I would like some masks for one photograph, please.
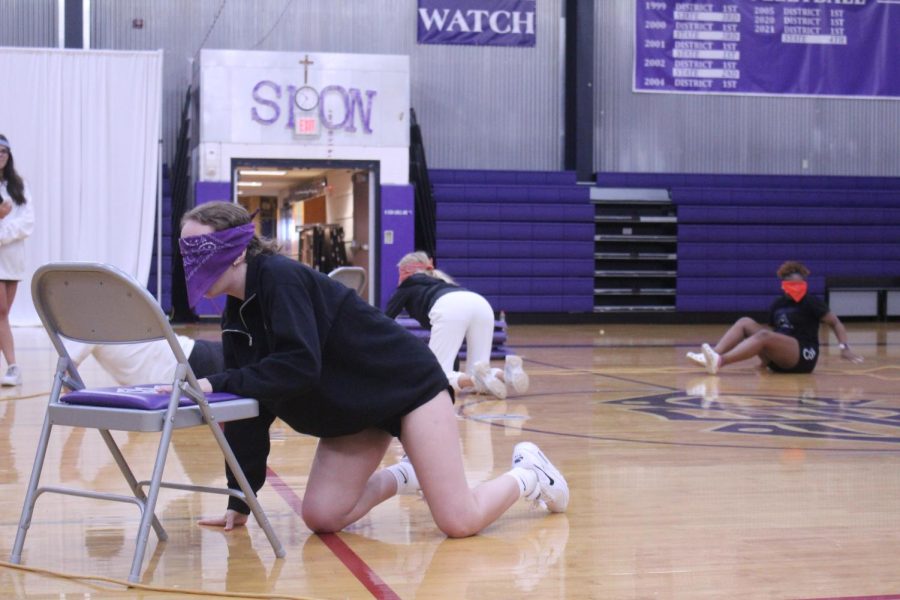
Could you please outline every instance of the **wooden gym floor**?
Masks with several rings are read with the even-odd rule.
[[[473,484],[507,471],[513,444],[526,439],[538,443],[568,478],[572,496],[569,513],[552,516],[521,503],[479,536],[463,540],[446,540],[434,526],[420,497],[392,498],[346,532],[323,536],[310,535],[298,515],[306,475],[316,442],[275,422],[269,480],[259,496],[287,549],[287,558],[277,561],[256,523],[229,534],[195,525],[199,517],[223,513],[222,497],[164,490],[157,510],[171,537],[164,545],[151,536],[141,582],[164,591],[129,589],[106,581],[65,579],[0,567],[0,598],[182,598],[190,590],[202,590],[206,599],[231,594],[330,599],[593,598],[600,599],[695,598],[749,599],[900,598],[900,323],[848,323],[852,346],[867,359],[861,366],[841,361],[832,336],[813,375],[775,375],[756,369],[755,360],[728,367],[715,378],[685,360],[684,353],[718,337],[726,326],[579,325],[575,326],[510,326],[508,345],[524,357],[533,382],[528,394],[499,401],[480,396],[462,397],[457,404],[466,470]],[[24,565],[69,573],[125,579],[130,566],[138,515],[133,506],[50,495],[40,498],[23,554]],[[9,559],[55,360],[42,329],[14,330],[26,384],[0,391],[0,559]],[[54,434],[42,482],[86,485],[128,493],[97,432],[59,428]],[[222,462],[208,432],[197,429],[176,434],[166,470],[167,480],[211,484],[223,481]],[[134,434],[117,437],[142,478],[148,475],[156,448],[156,436]],[[95,363],[82,370],[91,385],[111,383]],[[184,330],[187,334],[214,339],[216,327]],[[385,461],[396,461],[402,450],[395,443]]]

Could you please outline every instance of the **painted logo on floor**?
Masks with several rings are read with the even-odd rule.
[[[685,392],[669,393],[605,402],[608,405],[619,405],[634,411],[653,415],[671,421],[689,421],[708,424],[707,432],[734,433],[749,435],[778,436],[793,438],[841,440],[859,442],[900,443],[900,410],[879,405],[873,400],[842,401],[837,399],[817,397],[784,397],[761,395],[726,395],[714,397],[693,395]]]

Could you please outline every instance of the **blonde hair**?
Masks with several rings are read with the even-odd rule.
[[[398,263],[397,265],[402,271],[404,266],[412,267],[415,265],[421,265],[421,268],[415,271],[419,273],[423,273],[427,275],[444,281],[451,284],[457,285],[454,279],[446,273],[433,267],[432,259],[423,251],[416,251],[405,255]]]

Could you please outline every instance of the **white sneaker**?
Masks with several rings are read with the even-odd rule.
[[[521,442],[514,447],[512,462],[513,467],[530,468],[537,476],[540,498],[548,510],[558,513],[565,512],[569,501],[569,490],[566,480],[562,475],[540,450],[537,445],[530,442]]]
[[[704,356],[706,369],[709,374],[716,375],[721,366],[721,357],[709,344],[705,343],[701,347]]]
[[[0,380],[0,385],[5,386],[18,386],[22,384],[22,378],[20,368],[16,365],[11,365],[4,376]]]
[[[506,385],[511,388],[517,393],[524,393],[528,391],[530,383],[529,377],[522,367],[522,358],[514,355],[508,355],[505,357],[504,372],[504,376]]]
[[[474,366],[473,379],[475,383],[476,391],[483,394],[490,394],[500,399],[505,399],[507,395],[507,391],[506,384],[497,377],[493,372],[489,364],[485,362],[479,362]]]
[[[398,480],[398,486],[397,495],[411,495],[420,492],[420,486],[414,468],[405,454],[398,463],[391,465],[388,469],[399,475]]]
[[[706,368],[706,361],[704,356],[702,352],[687,352],[686,355],[687,358],[702,367]]]

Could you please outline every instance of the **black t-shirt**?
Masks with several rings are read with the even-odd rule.
[[[769,311],[769,323],[775,332],[784,334],[795,338],[802,343],[818,345],[818,332],[821,319],[829,312],[828,306],[818,297],[807,294],[798,303],[786,295],[782,295],[773,302]]]

